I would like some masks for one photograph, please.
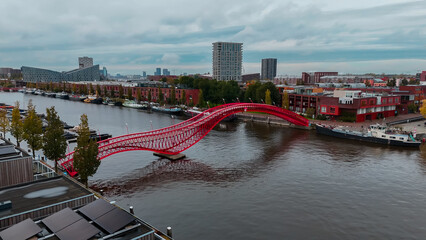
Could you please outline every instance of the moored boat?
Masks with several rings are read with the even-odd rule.
[[[139,104],[132,100],[126,100],[122,105],[125,107],[140,109],[146,109],[149,107],[145,104]]]
[[[157,106],[153,106],[151,107],[152,111],[154,111],[164,113],[178,115],[181,113],[182,109],[177,107],[166,108],[164,107]]]
[[[421,144],[421,142],[416,140],[411,133],[402,133],[390,130],[385,126],[377,124],[370,126],[367,132],[353,131],[340,127],[329,127],[322,125],[316,125],[316,129],[317,133],[330,136],[347,139],[357,140],[361,141],[381,144],[394,146],[413,147],[419,147]]]

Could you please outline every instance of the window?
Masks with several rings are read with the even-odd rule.
[[[366,100],[362,100],[361,102],[361,106],[365,106],[367,102]]]
[[[395,98],[395,103],[398,103],[399,101],[399,99],[397,98]]]
[[[369,103],[370,105],[374,105],[374,100],[370,100]]]
[[[389,103],[393,103],[393,98],[389,98]]]
[[[335,113],[335,108],[334,107],[330,107],[330,113]]]
[[[321,107],[321,112],[326,113],[327,112],[326,107]]]
[[[385,104],[386,104],[387,100],[386,102],[386,99],[382,99],[382,103]]]

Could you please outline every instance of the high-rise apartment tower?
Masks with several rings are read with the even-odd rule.
[[[265,58],[267,59],[262,59],[261,70],[261,79],[264,80],[272,80],[275,78],[277,69],[277,59],[275,58]]]
[[[241,81],[242,69],[242,47],[243,43],[223,42],[216,42],[212,44],[213,46],[213,54],[212,58],[213,66],[213,79],[227,81],[232,80]]]

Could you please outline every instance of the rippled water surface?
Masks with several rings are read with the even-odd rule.
[[[314,132],[247,122],[221,123],[195,146],[185,151],[187,159],[173,162],[153,156],[151,152],[136,151],[117,154],[103,160],[96,174],[90,180],[90,185],[97,190],[103,189],[109,199],[114,200],[122,207],[134,206],[136,215],[161,230],[172,225],[175,239],[393,239],[426,239],[426,233],[426,151],[384,147],[349,141],[318,135]],[[0,93],[0,101],[12,104],[18,99],[25,106],[31,97],[38,112],[45,112],[46,107],[55,105],[62,119],[73,125],[78,124],[81,113],[88,114],[90,127],[99,131],[110,133],[114,136],[164,127],[182,121],[163,114],[153,114],[126,108],[87,104],[18,93]]]

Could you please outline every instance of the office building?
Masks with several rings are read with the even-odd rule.
[[[212,52],[213,72],[213,79],[227,81],[232,80],[241,81],[242,79],[241,74],[242,76],[242,47],[243,43],[223,42],[216,42],[212,44],[213,46]]]
[[[160,76],[161,74],[161,68],[156,68],[156,70],[154,74],[156,76]]]
[[[165,76],[169,76],[170,75],[170,71],[167,70],[169,69],[163,69],[163,75]]]
[[[147,76],[146,71],[143,71],[143,75],[142,75],[145,79]]]
[[[272,80],[276,77],[277,63],[277,59],[275,58],[268,58],[266,59],[262,59],[261,68],[261,79],[264,80]]]
[[[93,58],[90,58],[86,56],[82,57],[80,57],[78,58],[79,64],[79,69],[87,68],[88,67],[92,67],[93,65]]]

